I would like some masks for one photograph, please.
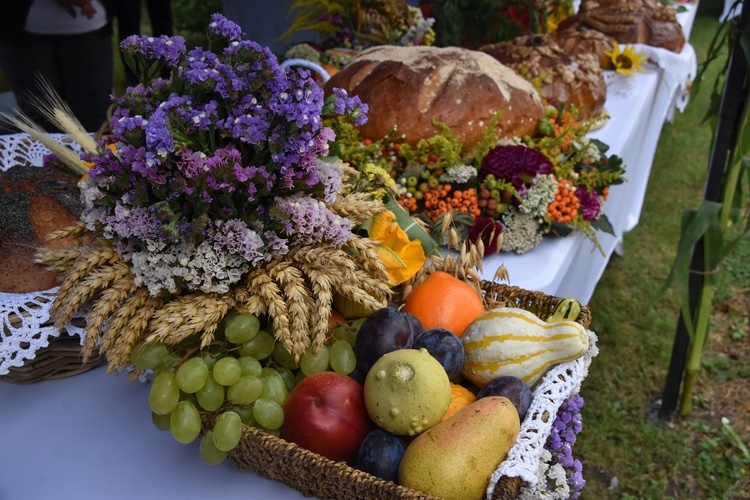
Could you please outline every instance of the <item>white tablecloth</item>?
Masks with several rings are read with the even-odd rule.
[[[0,500],[142,500],[275,499],[305,499],[301,493],[281,483],[261,478],[253,473],[238,469],[228,460],[217,466],[207,466],[198,455],[198,441],[185,446],[174,440],[170,433],[160,431],[152,424],[148,404],[149,385],[140,383],[130,384],[126,376],[106,375],[106,370],[101,367],[75,377],[26,385],[16,385],[0,382]]]

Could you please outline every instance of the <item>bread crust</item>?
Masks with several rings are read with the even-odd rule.
[[[368,122],[359,129],[362,137],[376,140],[391,132],[395,125],[399,134],[404,134],[406,142],[412,144],[440,133],[432,120],[446,124],[463,141],[466,151],[478,143],[495,114],[500,112],[497,129],[499,137],[522,136],[536,132],[539,118],[544,116],[543,100],[535,88],[511,69],[484,53],[461,48],[411,47],[381,46],[368,49],[360,53],[325,84],[326,93],[330,93],[334,87],[344,88],[351,95],[356,95],[369,106]]]
[[[607,87],[603,77],[599,60],[594,54],[584,53],[571,53],[560,47],[554,38],[548,35],[524,35],[509,41],[483,46],[482,50],[518,72],[530,81],[539,81],[541,94],[552,103],[567,106],[574,106],[579,112],[577,116],[581,119],[588,119],[599,115],[604,107]]]

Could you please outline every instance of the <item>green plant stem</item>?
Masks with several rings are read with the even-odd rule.
[[[702,353],[708,337],[713,299],[716,292],[716,286],[713,273],[707,267],[696,313],[694,332],[689,347],[679,411],[680,416],[689,415],[692,409],[692,397],[699,370],[700,370]]]

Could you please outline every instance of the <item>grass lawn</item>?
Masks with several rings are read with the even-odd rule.
[[[682,209],[696,206],[702,198],[712,136],[710,124],[700,123],[708,107],[708,91],[720,64],[716,64],[701,92],[690,103],[685,113],[663,127],[639,226],[625,236],[623,258],[613,256],[590,303],[593,314],[593,328],[599,336],[600,355],[595,358],[581,392],[584,398],[584,427],[575,448],[584,466],[585,487],[582,498],[750,498],[750,484],[747,479],[750,462],[720,423],[723,416],[729,417],[732,426],[747,443],[750,436],[750,392],[747,303],[750,281],[750,243],[746,240],[726,266],[725,276],[713,320],[712,336],[703,363],[709,368],[702,374],[692,415],[670,423],[655,423],[646,415],[650,406],[663,392],[679,310],[672,292],[652,304],[652,299],[661,286],[675,257]],[[719,6],[702,3],[690,40],[701,62],[718,25]],[[732,394],[725,394],[733,386]]]

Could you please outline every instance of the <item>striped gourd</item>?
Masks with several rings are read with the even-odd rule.
[[[549,369],[557,363],[578,358],[588,350],[589,344],[587,331],[582,325],[569,320],[549,323],[521,308],[501,307],[486,312],[471,323],[462,337],[465,353],[465,359],[462,374],[480,387],[497,377],[510,375],[523,379],[529,386],[533,386]]]

